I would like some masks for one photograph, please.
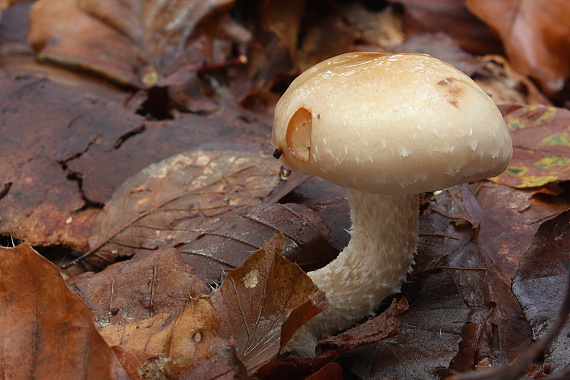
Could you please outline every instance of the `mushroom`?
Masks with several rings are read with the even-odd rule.
[[[335,333],[345,329],[372,313],[374,309],[385,297],[398,291],[412,265],[417,243],[419,208],[418,194],[497,175],[505,170],[512,156],[511,138],[501,114],[490,97],[467,76],[451,65],[424,54],[392,54],[376,52],[354,52],[333,57],[310,68],[294,80],[276,105],[271,143],[284,164],[295,171],[312,173],[347,189],[352,226],[350,230],[351,239],[346,248],[329,264],[308,274],[319,288],[325,292],[329,301],[329,307],[306,324],[295,334],[286,349],[304,356],[314,356],[314,349],[322,333]]]

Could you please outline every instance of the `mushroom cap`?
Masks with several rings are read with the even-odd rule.
[[[510,135],[501,114],[492,100],[473,80],[451,65],[424,54],[393,54],[374,52],[356,52],[336,56],[311,67],[294,80],[276,105],[272,137],[273,147],[281,151],[281,159],[290,169],[314,174],[341,186],[369,192],[391,194],[433,191],[457,184],[495,176],[505,170],[512,156],[512,144]]]

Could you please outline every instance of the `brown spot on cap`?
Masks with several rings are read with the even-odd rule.
[[[444,87],[447,92],[447,96],[446,96],[448,103],[457,108],[459,108],[459,98],[463,90],[462,83],[457,79],[452,77],[448,77],[441,80],[436,84],[443,87]]]

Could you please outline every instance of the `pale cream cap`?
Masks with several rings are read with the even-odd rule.
[[[294,80],[276,105],[272,139],[273,146],[282,152],[282,160],[291,169],[315,174],[341,186],[371,192],[394,194],[433,191],[457,184],[495,176],[505,170],[512,156],[512,144],[508,129],[499,111],[491,99],[467,76],[454,67],[431,56],[420,54],[396,54],[355,52],[337,56],[313,66]]]

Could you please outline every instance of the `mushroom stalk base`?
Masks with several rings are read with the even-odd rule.
[[[419,203],[417,194],[393,195],[367,193],[349,189],[348,198],[351,211],[351,240],[345,249],[328,265],[308,274],[319,288],[325,292],[329,301],[329,307],[298,330],[286,347],[286,351],[292,351],[302,356],[314,356],[317,342],[323,333],[336,333],[373,314],[373,309],[386,297],[399,291],[402,282],[411,268],[416,248],[418,229]]]

